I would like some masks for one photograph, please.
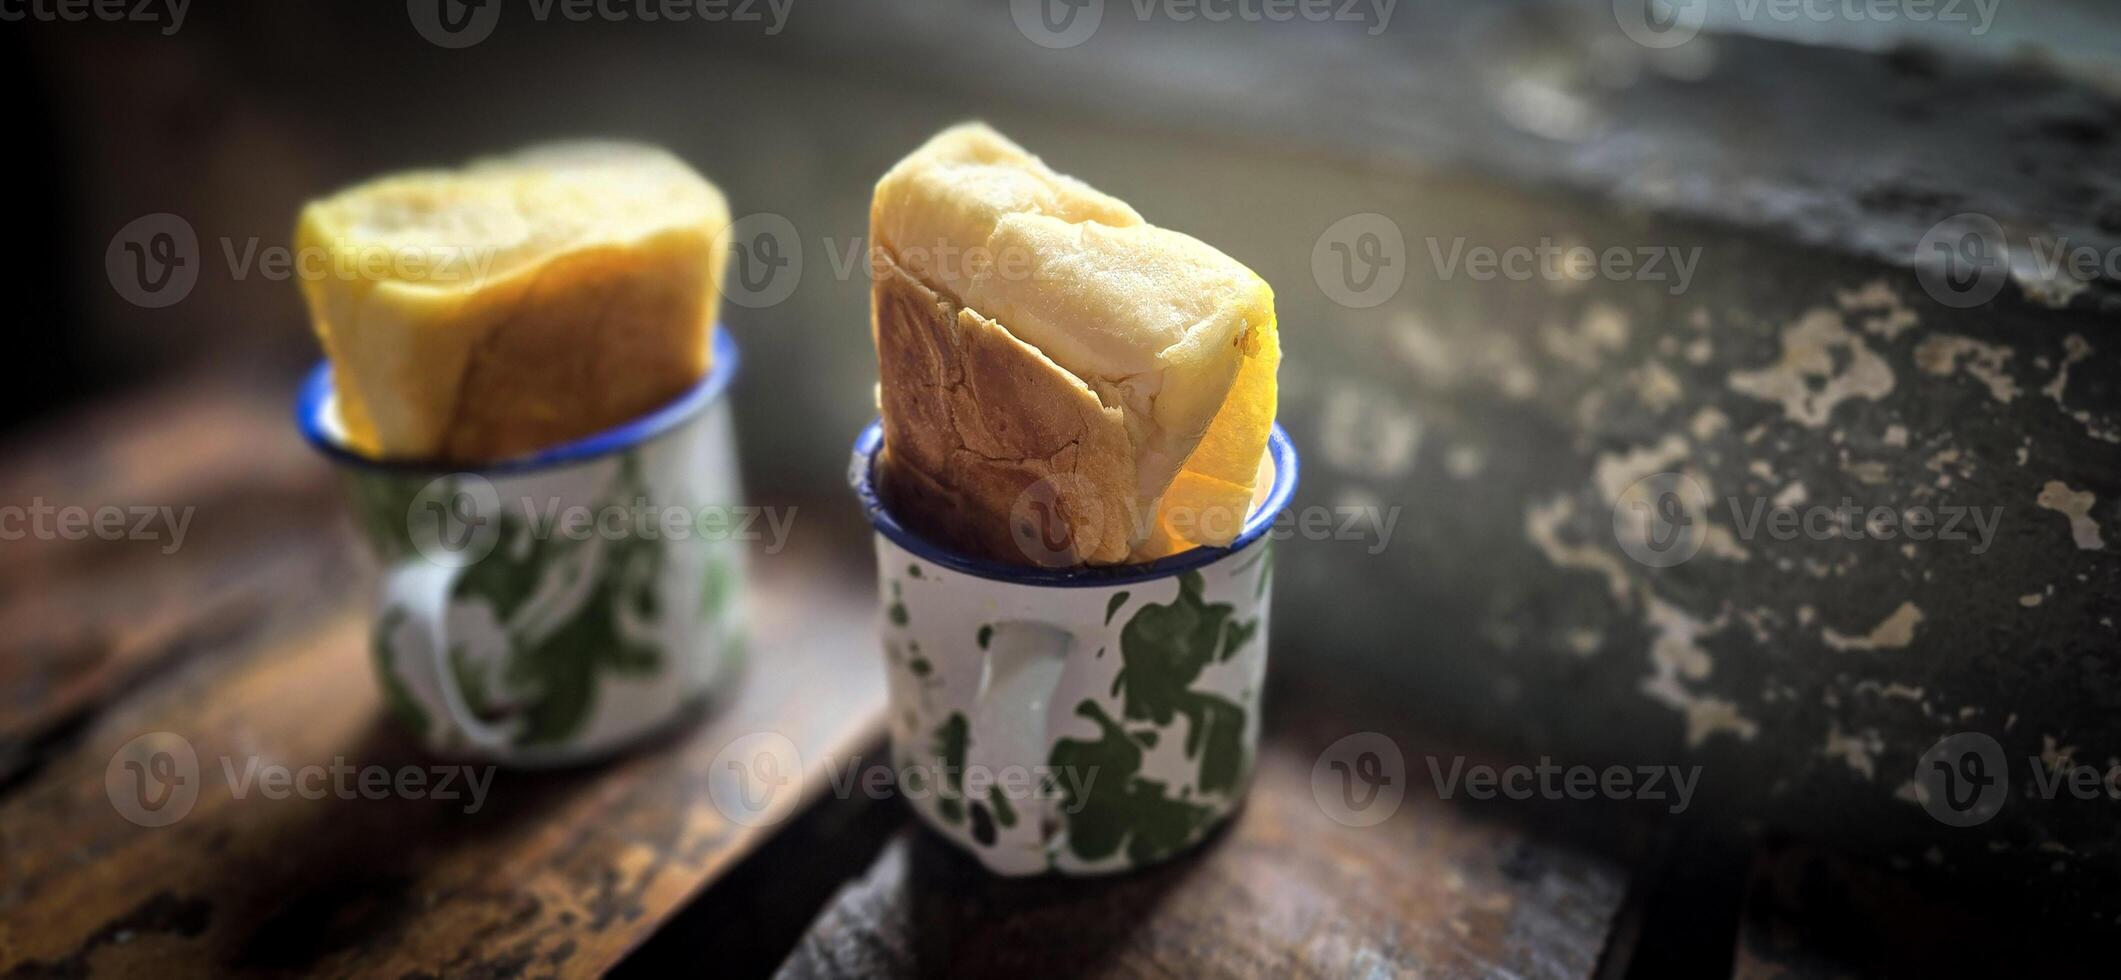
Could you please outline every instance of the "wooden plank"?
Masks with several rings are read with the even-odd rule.
[[[853,791],[817,804],[779,826],[769,840],[672,918],[610,974],[616,980],[681,976],[770,977],[807,931],[812,919],[846,883],[861,875],[895,833],[914,818],[897,799]],[[889,756],[881,739],[864,749],[862,758],[881,768]],[[862,759],[840,760],[842,773],[860,772]]]
[[[1336,823],[1312,798],[1312,765],[1338,736],[1361,730],[1333,716],[1338,704],[1314,697],[1296,727],[1283,727],[1263,745],[1249,801],[1232,826],[1192,856],[1143,872],[1107,879],[998,879],[917,825],[896,836],[864,877],[846,888],[820,916],[781,971],[783,977],[859,976],[1162,977],[1225,976],[1471,976],[1578,977],[1592,974],[1625,889],[1618,865],[1409,788],[1402,806],[1381,824],[1359,828]]]
[[[0,545],[0,786],[35,766],[38,745],[152,674],[191,654],[222,648],[266,609],[318,608],[343,598],[347,538],[330,472],[290,431],[283,388],[211,375],[185,377],[81,414],[8,448],[9,467],[0,476],[0,506],[21,509],[7,533],[22,535]],[[61,509],[117,514],[115,541],[78,526],[67,537],[56,533]],[[318,573],[339,570],[338,581]]]
[[[322,539],[305,577],[268,567],[244,573],[277,577],[269,602],[210,603],[167,616],[179,644],[142,641],[113,647],[141,658],[176,657],[153,672],[107,670],[66,693],[27,665],[10,693],[16,737],[47,736],[65,714],[70,732],[45,763],[0,800],[0,974],[145,973],[168,977],[283,974],[589,974],[607,968],[774,829],[733,824],[712,805],[711,790],[737,777],[712,765],[723,747],[742,734],[772,730],[792,740],[807,759],[847,754],[878,734],[883,694],[873,637],[873,602],[859,525],[806,505],[787,552],[754,559],[752,659],[741,686],[697,724],[641,752],[600,766],[544,773],[498,773],[474,813],[471,800],[342,797],[335,782],[319,799],[273,799],[243,777],[253,766],[349,766],[390,771],[437,764],[384,718],[368,658],[365,582],[354,546],[312,526],[340,521],[335,505],[253,514],[259,533]],[[139,827],[120,816],[105,788],[105,768],[123,744],[148,732],[174,732],[200,760],[198,797],[186,817],[164,828]],[[170,578],[180,590],[198,585],[196,568]],[[816,768],[802,790],[815,794],[827,770]],[[58,602],[46,591],[20,602]],[[180,658],[177,646],[211,655]]]

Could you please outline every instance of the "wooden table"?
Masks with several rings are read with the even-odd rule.
[[[9,451],[0,503],[197,507],[183,544],[22,539],[0,547],[0,976],[585,975],[612,969],[728,974],[1191,975],[1591,975],[1622,905],[1627,879],[1618,862],[1417,791],[1382,825],[1336,824],[1312,798],[1313,763],[1340,736],[1385,724],[1320,689],[1277,687],[1254,791],[1237,821],[1196,854],[1161,868],[1105,881],[995,880],[921,830],[894,799],[832,798],[829,774],[881,759],[882,678],[870,633],[874,608],[864,530],[845,500],[803,500],[788,550],[756,559],[752,658],[742,686],[696,725],[614,763],[551,773],[499,773],[475,812],[466,800],[235,795],[247,765],[417,767],[430,761],[382,715],[367,653],[368,568],[343,519],[331,470],[297,441],[285,416],[289,378],[235,374],[179,380],[73,418]],[[736,737],[763,730],[789,736],[806,759],[800,808],[769,826],[738,826],[712,806],[716,754]],[[122,816],[104,782],[115,751],[149,732],[181,739],[201,760],[196,802],[170,826],[140,826]],[[1413,759],[1422,736],[1386,728]]]
[[[1591,976],[1621,905],[1626,878],[1614,863],[1548,842],[1420,792],[1422,778],[1381,824],[1354,827],[1338,822],[1314,799],[1313,766],[1347,728],[1347,720],[1306,706],[1276,728],[1262,748],[1248,804],[1228,828],[1198,852],[1166,865],[1113,879],[998,879],[917,826],[901,830],[863,877],[847,886],[818,918],[781,971],[783,977],[876,976],[1344,977],[1425,976]]]

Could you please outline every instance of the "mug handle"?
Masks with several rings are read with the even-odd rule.
[[[432,671],[446,712],[452,724],[480,749],[504,753],[515,748],[511,733],[482,721],[472,712],[448,660],[449,640],[446,621],[449,601],[463,568],[418,559],[401,563],[384,573],[381,591],[383,607],[402,609],[429,645],[430,657],[424,664]]]
[[[1045,765],[1050,728],[1049,715],[1075,641],[1075,635],[1048,622],[1014,620],[994,623],[973,708],[967,766],[979,766],[992,780],[1005,766],[1035,767]],[[1008,799],[1020,820],[1029,820],[1034,828],[1045,814],[1031,810],[1034,802],[1041,811],[1054,804],[1040,793],[1034,781],[1032,795],[1028,800]]]

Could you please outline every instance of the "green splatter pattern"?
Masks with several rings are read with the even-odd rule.
[[[970,742],[970,727],[965,715],[954,711],[934,733],[933,752],[940,760],[943,783],[938,808],[943,818],[954,824],[963,819],[963,771]]]
[[[894,690],[897,697],[917,690],[921,707],[896,728],[924,761],[933,788],[917,807],[930,821],[997,869],[1019,874],[1044,868],[1092,870],[1151,864],[1193,844],[1230,810],[1253,762],[1247,734],[1261,660],[1248,659],[1240,675],[1210,669],[1239,657],[1263,658],[1263,622],[1254,598],[1265,594],[1269,566],[1263,548],[1238,567],[1208,569],[1227,601],[1208,602],[1208,580],[1199,569],[1130,590],[1103,590],[1082,626],[1064,678],[1088,669],[1089,677],[1061,681],[1068,701],[1045,708],[1060,736],[1049,743],[1028,838],[1023,798],[996,784],[967,791],[963,770],[973,737],[965,706],[972,695],[953,686],[988,682],[979,661],[991,654],[1001,623],[1019,608],[987,602],[980,613],[958,612],[948,600],[925,612],[940,583],[903,558],[886,566],[906,577],[887,576],[887,647],[912,635],[954,649],[937,651],[935,664],[914,655],[910,672],[924,683]]]
[[[1236,788],[1246,767],[1245,710],[1220,695],[1192,689],[1205,667],[1228,659],[1257,633],[1258,620],[1234,620],[1231,604],[1203,602],[1204,581],[1198,572],[1188,571],[1179,577],[1179,593],[1170,604],[1143,604],[1121,628],[1121,666],[1111,692],[1120,699],[1124,721],[1150,723],[1131,732],[1090,698],[1078,703],[1076,713],[1097,723],[1103,736],[1094,743],[1062,738],[1056,745],[1050,762],[1057,768],[1097,765],[1097,776],[1082,800],[1070,799],[1069,846],[1079,858],[1095,861],[1113,854],[1124,844],[1131,862],[1156,860],[1200,832],[1211,811],[1206,807],[1169,798],[1164,784],[1139,777],[1142,749],[1155,747],[1158,729],[1182,717],[1187,721],[1183,754],[1200,765],[1196,785],[1201,793],[1228,794]]]
[[[459,573],[449,601],[484,604],[506,633],[507,652],[495,663],[459,646],[449,651],[450,670],[473,714],[512,733],[516,747],[560,746],[581,733],[594,713],[602,676],[653,677],[669,667],[667,650],[627,634],[655,635],[665,612],[658,583],[672,568],[666,539],[630,536],[587,538],[562,534],[538,534],[522,511],[505,506],[495,517],[497,534],[494,549]],[[387,560],[414,560],[405,512],[427,481],[419,476],[360,472],[352,477],[353,508],[379,554]],[[697,611],[701,623],[722,631],[715,649],[727,658],[735,656],[738,637],[730,620],[741,575],[725,541],[702,541],[706,548]],[[389,707],[425,736],[434,722],[399,674],[399,653],[390,645],[405,617],[403,609],[384,610],[375,635],[375,658]],[[620,505],[648,497],[637,455],[623,454],[604,502]],[[557,619],[524,615],[534,598],[552,591],[580,593],[580,603]]]

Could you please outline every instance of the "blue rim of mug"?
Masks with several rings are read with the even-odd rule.
[[[726,327],[718,325],[713,333],[713,359],[708,375],[664,406],[611,428],[522,456],[492,462],[470,463],[412,459],[376,459],[349,448],[326,427],[326,408],[333,404],[334,387],[329,359],[320,363],[307,375],[296,396],[295,421],[305,439],[321,453],[342,464],[373,471],[428,473],[462,471],[493,475],[550,469],[624,451],[667,433],[721,399],[737,373],[740,362],[738,346]]]
[[[1054,587],[1107,587],[1166,578],[1207,566],[1248,546],[1266,534],[1292,498],[1298,481],[1298,456],[1292,442],[1277,422],[1270,433],[1268,451],[1275,464],[1274,478],[1266,498],[1251,512],[1237,537],[1227,546],[1201,546],[1147,563],[1129,565],[1053,568],[1012,564],[970,556],[944,548],[913,533],[888,512],[878,496],[873,478],[874,460],[884,441],[880,418],[866,427],[855,441],[849,476],[855,491],[874,529],[907,551],[939,566],[984,579],[1019,585]]]

